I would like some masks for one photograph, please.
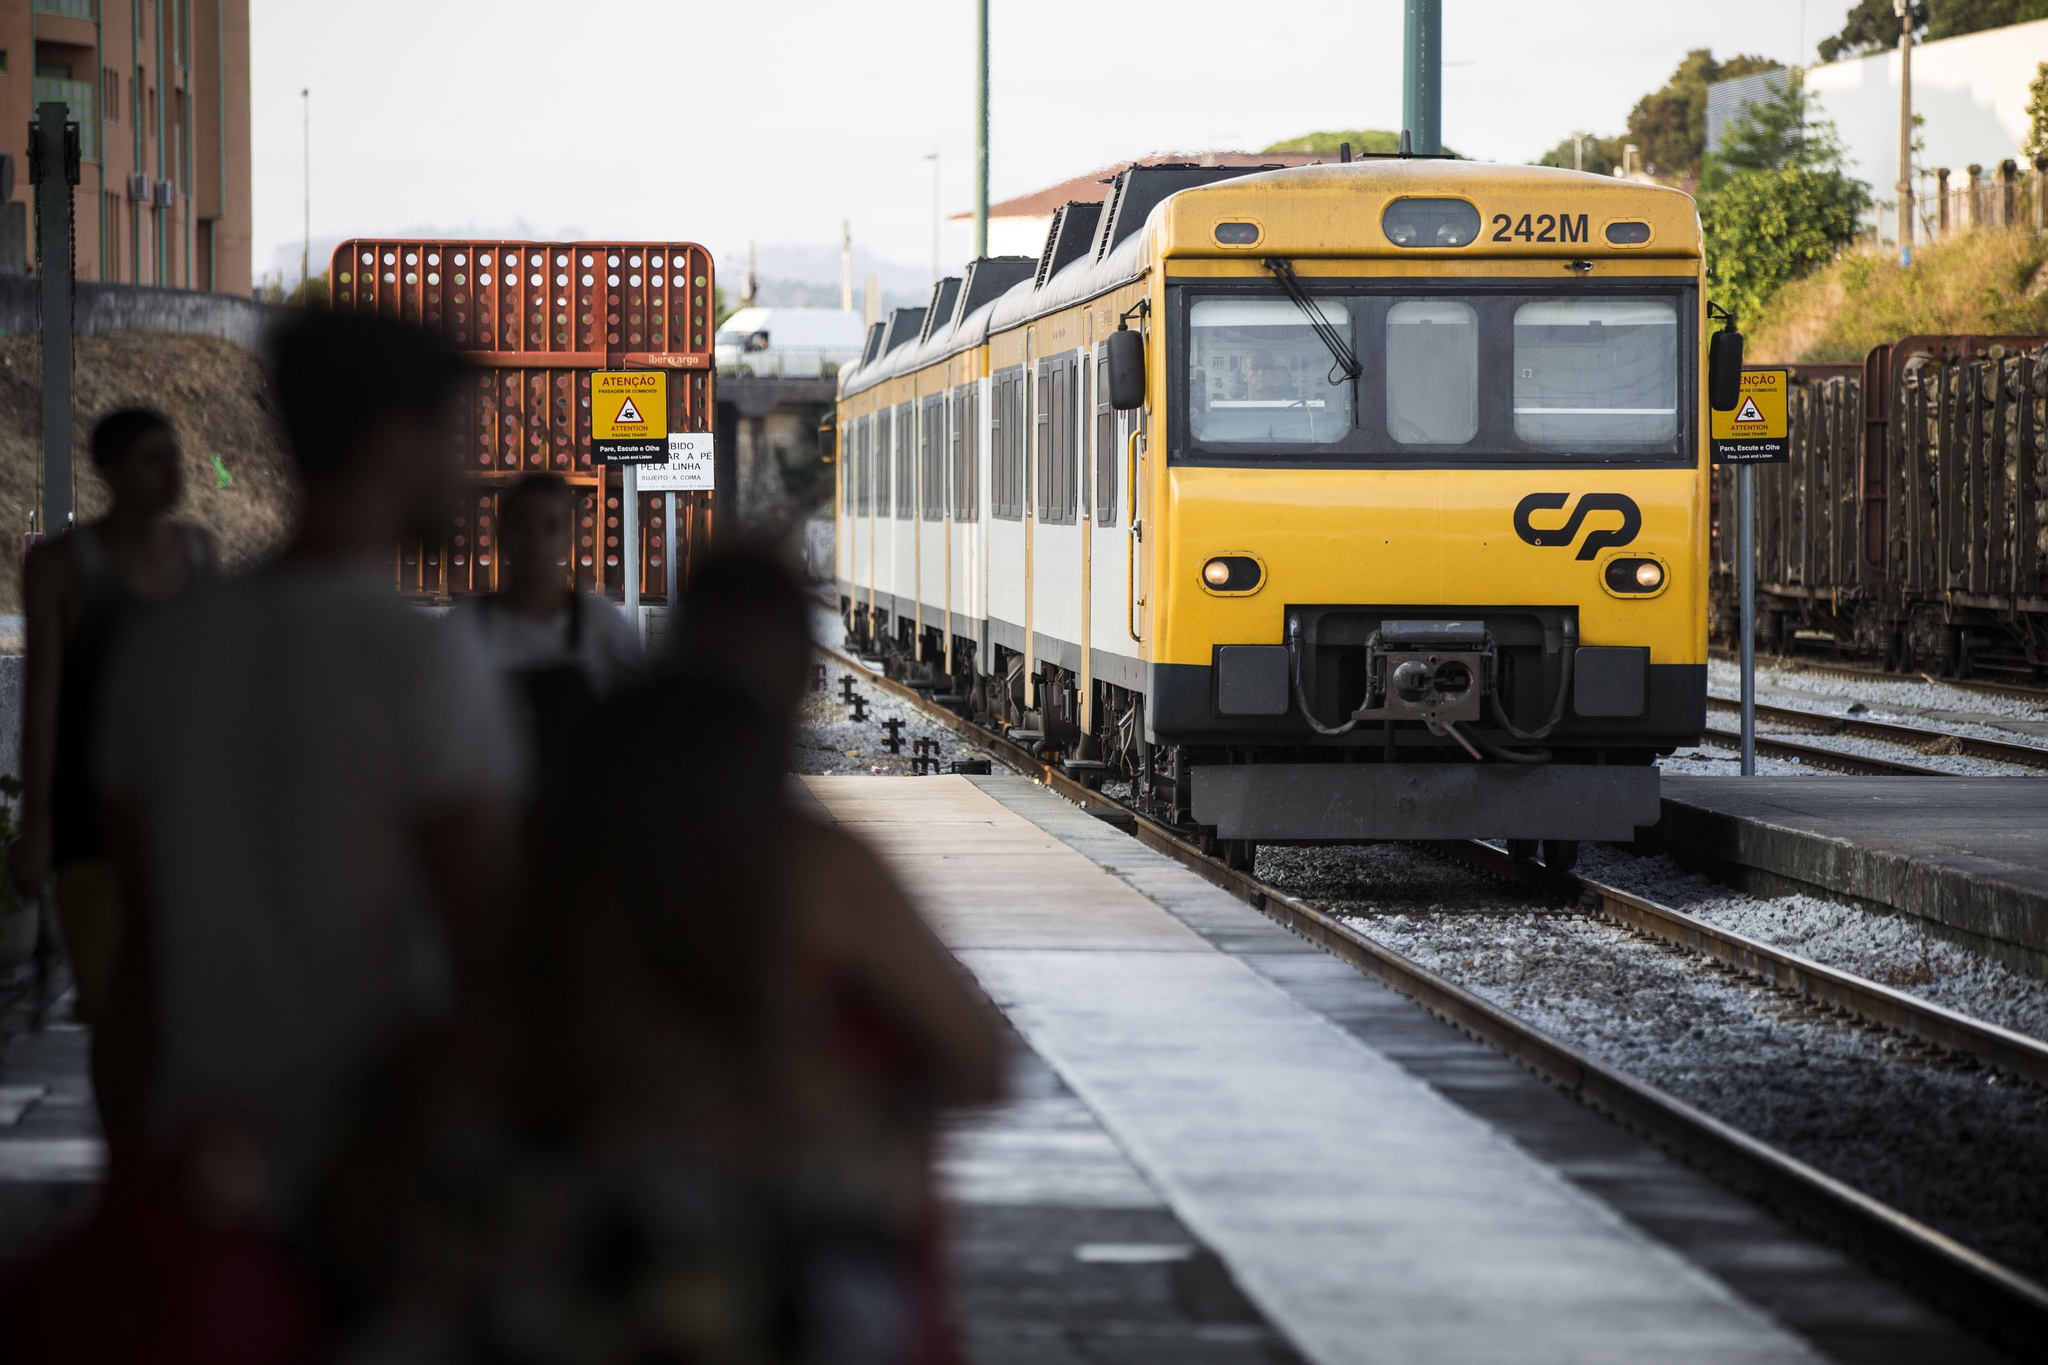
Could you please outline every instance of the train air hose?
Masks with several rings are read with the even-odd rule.
[[[1522,731],[1509,720],[1495,693],[1487,693],[1487,703],[1498,726],[1520,742],[1536,742],[1548,737],[1562,719],[1571,691],[1576,638],[1576,623],[1568,617],[1563,624],[1564,646],[1559,684],[1550,715],[1543,725],[1532,731]],[[1549,763],[1552,756],[1548,751],[1519,752],[1503,748],[1475,734],[1464,732],[1455,722],[1445,721],[1428,726],[1434,734],[1450,737],[1477,762],[1484,755],[1503,762],[1531,764]],[[1349,733],[1365,718],[1357,712],[1341,726],[1326,726],[1314,715],[1302,684],[1298,618],[1289,621],[1288,642],[1293,699],[1303,719],[1320,735],[1335,737]]]

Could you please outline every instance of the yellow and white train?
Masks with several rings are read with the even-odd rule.
[[[936,288],[930,308],[892,313],[839,386],[837,582],[851,643],[1080,775],[1128,784],[1138,805],[1200,831],[1239,866],[1263,843],[1496,836],[1568,866],[1581,839],[1623,839],[1658,816],[1657,755],[1699,740],[1706,706],[1708,480],[1704,266],[1694,201],[1678,191],[1569,171],[1392,157],[1281,170],[1135,166],[1117,177],[1104,204],[1063,207],[1040,258],[984,258]]]

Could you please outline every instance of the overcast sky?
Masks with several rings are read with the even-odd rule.
[[[319,239],[404,232],[696,239],[714,249],[723,278],[736,285],[748,244],[836,249],[842,217],[874,257],[920,267],[931,260],[932,150],[938,150],[944,212],[967,210],[972,190],[973,7],[969,0],[583,0],[252,0],[255,262],[260,275],[289,252],[295,276],[303,196],[300,89],[312,89],[312,235]],[[1162,149],[1252,149],[1317,129],[1400,126],[1402,0],[1098,0],[1079,5],[992,0],[992,195],[999,201],[1115,160]],[[1796,61],[1839,26],[1851,0],[1804,0],[1787,0],[1446,0],[1443,137],[1466,155],[1522,163],[1578,129],[1618,132],[1632,104],[1695,46]],[[948,226],[942,246],[949,266],[967,255],[967,231]]]

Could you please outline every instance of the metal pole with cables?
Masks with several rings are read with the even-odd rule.
[[[1404,96],[1403,129],[1409,136],[1412,154],[1432,156],[1441,154],[1442,0],[1406,0],[1404,23]]]
[[[977,50],[974,239],[974,255],[977,259],[988,256],[990,92],[989,0],[977,0]]]
[[[1755,555],[1753,467],[1747,462],[1736,465],[1739,603],[1740,665],[1740,771],[1743,776],[1755,776],[1755,588],[1756,566]]]

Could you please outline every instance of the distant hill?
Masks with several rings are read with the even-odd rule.
[[[1394,155],[1399,152],[1400,135],[1397,131],[1363,129],[1359,130],[1314,132],[1263,148],[1263,154],[1286,153],[1310,153],[1335,157],[1340,154],[1342,144],[1348,142],[1354,154]],[[1443,153],[1455,157],[1460,155],[1446,146]]]

